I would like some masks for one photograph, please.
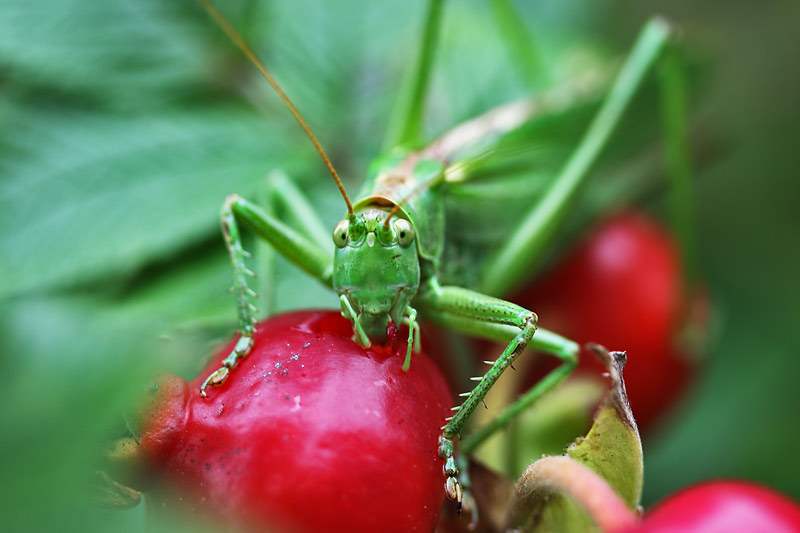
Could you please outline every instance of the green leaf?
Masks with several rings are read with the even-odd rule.
[[[593,531],[613,523],[622,524],[633,520],[633,511],[639,506],[643,482],[643,465],[641,441],[626,395],[622,372],[625,361],[625,352],[610,352],[597,345],[589,346],[602,361],[608,370],[612,386],[596,414],[593,425],[587,435],[576,440],[562,457],[547,457],[533,463],[520,477],[508,509],[507,526],[530,531]]]
[[[121,414],[141,391],[155,365],[154,347],[146,333],[152,325],[148,320],[136,322],[113,314],[113,307],[85,297],[62,298],[44,297],[5,302],[0,313],[0,338],[3,344],[0,361],[4,369],[4,384],[0,397],[3,404],[14,406],[3,415],[0,466],[7,481],[0,488],[0,511],[8,528],[30,531],[44,531],[67,528],[92,530],[127,520],[122,516],[105,516],[90,508],[92,476],[105,439],[125,429]],[[69,517],[69,526],[65,526],[64,517]]]
[[[129,107],[135,102],[150,101],[167,97],[171,89],[196,90],[211,74],[205,59],[203,33],[210,30],[204,26],[203,13],[191,2],[166,2],[155,0],[86,2],[81,0],[29,0],[24,2],[5,2],[0,20],[0,62],[12,79],[55,88],[75,94],[89,95],[104,102]]]
[[[59,109],[17,112],[5,126],[3,138],[8,156],[0,162],[0,170],[5,178],[0,184],[2,268],[1,293],[88,281],[94,277],[131,273],[156,258],[173,255],[180,247],[217,232],[217,215],[223,199],[231,192],[247,193],[257,186],[260,178],[273,168],[290,166],[292,152],[282,131],[240,106],[219,106],[153,115],[98,114]]]
[[[585,438],[581,438],[568,448],[567,455],[591,468],[606,480],[631,509],[636,509],[640,502],[643,484],[643,460],[641,439],[628,400],[622,375],[622,369],[626,361],[625,352],[609,352],[599,345],[590,345],[591,350],[599,357],[608,370],[612,386],[595,416],[594,424]]]

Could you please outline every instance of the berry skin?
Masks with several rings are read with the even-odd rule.
[[[268,531],[380,531],[384,532],[433,531],[444,498],[442,464],[437,454],[437,439],[453,401],[442,374],[425,354],[414,354],[409,372],[401,371],[406,347],[401,334],[393,347],[362,348],[351,341],[352,325],[337,312],[302,311],[276,316],[258,325],[253,352],[242,361],[223,385],[208,389],[208,399],[201,398],[198,389],[207,373],[217,368],[234,343],[219,353],[200,376],[189,384],[174,376],[166,380],[143,425],[142,447],[154,469],[162,475],[168,502],[194,514],[214,516],[227,525]]]
[[[800,533],[800,506],[786,497],[768,488],[747,482],[726,480],[706,482],[689,487],[669,497],[647,513],[641,523],[625,533],[735,533],[739,532],[758,533]]]

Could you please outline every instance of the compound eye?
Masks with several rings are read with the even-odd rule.
[[[414,239],[414,230],[410,222],[404,219],[396,219],[393,223],[398,242],[403,247],[407,247],[413,243]]]
[[[339,248],[343,248],[347,245],[349,224],[348,220],[343,220],[338,223],[335,227],[332,234],[334,244]]]

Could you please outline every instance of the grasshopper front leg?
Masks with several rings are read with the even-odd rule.
[[[519,356],[533,339],[537,329],[537,317],[535,313],[510,302],[458,287],[440,287],[434,278],[418,296],[425,316],[445,326],[471,334],[488,338],[507,338],[509,330],[515,331],[509,343],[484,376],[474,378],[478,383],[461,405],[454,408],[455,413],[442,428],[439,444],[439,456],[445,461],[446,491],[450,498],[456,500],[460,511],[463,489],[459,480],[459,472],[454,455],[453,439],[459,436],[466,421],[501,375]],[[544,343],[534,343],[540,348],[561,358],[565,362],[554,370],[533,389],[504,413],[492,427],[492,432],[506,424],[516,415],[567,377],[577,363],[577,345],[573,342],[548,332]],[[490,433],[482,432],[480,440],[473,443],[474,448]]]
[[[250,352],[254,344],[255,322],[254,314],[257,308],[250,300],[257,295],[247,284],[246,278],[255,274],[245,266],[245,259],[251,255],[244,250],[233,206],[240,198],[232,194],[225,202],[220,214],[221,227],[227,250],[228,250],[234,275],[234,283],[232,289],[236,298],[240,337],[230,354],[223,360],[222,366],[206,378],[200,389],[201,397],[207,397],[206,389],[210,386],[216,386],[222,384],[227,378],[240,359],[246,357]]]
[[[200,387],[200,396],[207,397],[207,387],[221,385],[226,380],[239,361],[250,353],[254,344],[255,324],[254,314],[256,309],[251,300],[256,294],[247,286],[247,277],[253,275],[244,263],[249,254],[243,249],[239,228],[239,222],[244,224],[275,247],[277,251],[324,284],[330,286],[332,277],[332,259],[330,254],[321,243],[318,243],[270,216],[257,206],[236,195],[231,195],[225,201],[220,216],[223,234],[234,274],[233,291],[236,297],[239,322],[238,332],[240,337],[231,353],[223,360],[222,366],[211,374]],[[289,194],[285,186],[275,190],[277,195]],[[298,192],[294,189],[290,189],[293,195]]]
[[[417,310],[409,306],[407,306],[404,312],[403,324],[408,326],[409,329],[407,341],[407,353],[402,367],[403,371],[409,371],[412,351],[419,352],[421,351],[420,335],[420,328],[417,319]]]

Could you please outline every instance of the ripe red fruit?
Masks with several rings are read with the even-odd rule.
[[[242,361],[224,385],[210,389],[206,400],[197,393],[202,380],[219,366],[231,343],[191,384],[174,377],[161,385],[160,398],[144,422],[141,446],[169,488],[191,513],[213,513],[229,525],[284,531],[432,531],[444,498],[442,464],[437,454],[438,434],[453,400],[442,375],[425,354],[414,354],[409,372],[402,371],[406,343],[399,339],[396,347],[361,348],[353,342],[351,324],[335,312],[305,311],[275,316],[259,325],[252,354]]]
[[[800,533],[800,506],[784,496],[766,487],[740,481],[713,481],[692,486],[669,497],[646,514],[642,522],[627,533],[724,533],[728,532],[769,533]]]
[[[541,326],[562,334],[580,343],[595,342],[614,350],[627,351],[628,363],[625,368],[626,386],[633,411],[640,426],[648,426],[674,401],[690,375],[690,365],[675,344],[686,310],[680,259],[677,248],[669,235],[655,223],[641,214],[627,212],[613,217],[601,224],[545,276],[516,295],[512,300],[538,312]],[[604,372],[593,356],[583,351],[577,372]]]

